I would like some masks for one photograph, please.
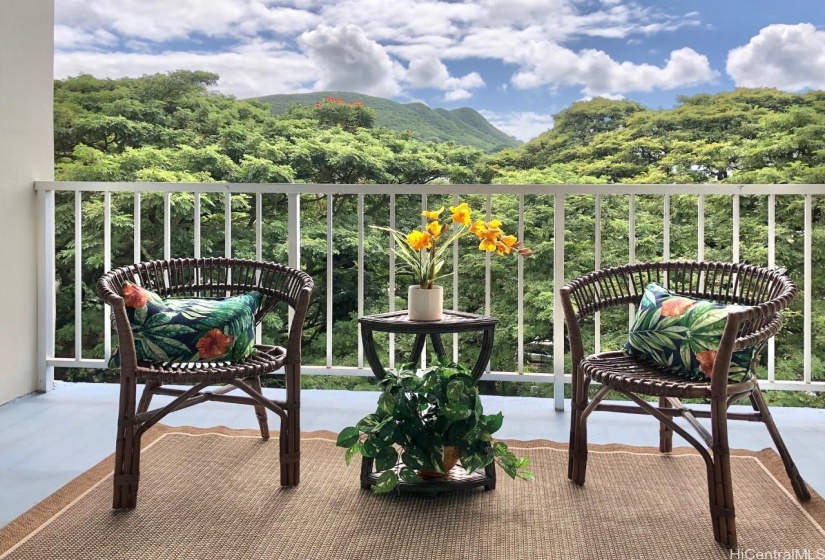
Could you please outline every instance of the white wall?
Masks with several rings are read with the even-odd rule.
[[[37,298],[36,198],[33,188],[33,180],[53,180],[53,39],[54,11],[53,0],[0,0],[0,299],[0,404],[37,389]]]

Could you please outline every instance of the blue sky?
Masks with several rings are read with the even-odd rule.
[[[677,96],[731,90],[737,87],[773,87],[789,91],[825,88],[825,11],[820,0],[705,0],[689,2],[674,0],[348,0],[329,2],[318,0],[55,0],[55,78],[88,73],[98,77],[134,76],[183,69],[212,71],[222,76],[216,89],[239,98],[330,89],[359,92],[404,102],[421,101],[432,107],[474,107],[504,131],[526,141],[553,126],[552,115],[578,100],[599,96],[633,99],[653,108],[674,106]]]

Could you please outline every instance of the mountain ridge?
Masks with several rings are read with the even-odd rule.
[[[518,147],[522,142],[498,129],[476,110],[468,107],[463,107],[450,110],[441,108],[433,109],[421,102],[399,103],[388,99],[349,92],[333,91],[316,92],[297,94],[277,94],[252,98],[270,106],[274,114],[284,113],[292,104],[312,105],[330,96],[349,102],[361,101],[366,106],[375,110],[376,114],[375,126],[400,131],[411,131],[419,140],[441,142],[452,141],[462,145],[476,147],[488,152],[495,152],[507,147]]]

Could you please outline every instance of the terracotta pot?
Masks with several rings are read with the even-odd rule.
[[[460,455],[460,447],[453,445],[449,445],[443,447],[443,461],[445,469],[445,473],[440,473],[436,471],[427,469],[420,469],[416,472],[422,477],[429,478],[443,478],[458,462]]]
[[[438,321],[442,319],[443,303],[443,287],[439,285],[434,285],[431,289],[422,288],[417,285],[409,286],[408,293],[408,316],[411,321]]]

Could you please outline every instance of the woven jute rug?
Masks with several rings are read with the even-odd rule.
[[[611,558],[620,559],[731,558],[730,552],[714,543],[708,511],[705,466],[698,454],[681,449],[667,456],[652,448],[592,445],[585,487],[577,487],[566,479],[567,446],[547,441],[509,442],[519,455],[529,454],[537,478],[534,482],[512,481],[500,471],[497,488],[434,495],[375,495],[359,487],[359,464],[344,465],[343,450],[334,446],[334,434],[324,431],[303,434],[301,484],[289,490],[279,487],[278,440],[262,441],[256,432],[220,428],[206,429],[156,427],[145,436],[137,509],[115,513],[111,508],[111,457],[106,460],[0,530],[0,558],[28,559],[235,559],[488,559]],[[791,494],[778,455],[768,450],[756,453],[736,452],[733,462],[740,556],[800,551],[811,556],[760,556],[767,558],[816,558],[825,556],[825,504],[819,496],[801,506]]]

